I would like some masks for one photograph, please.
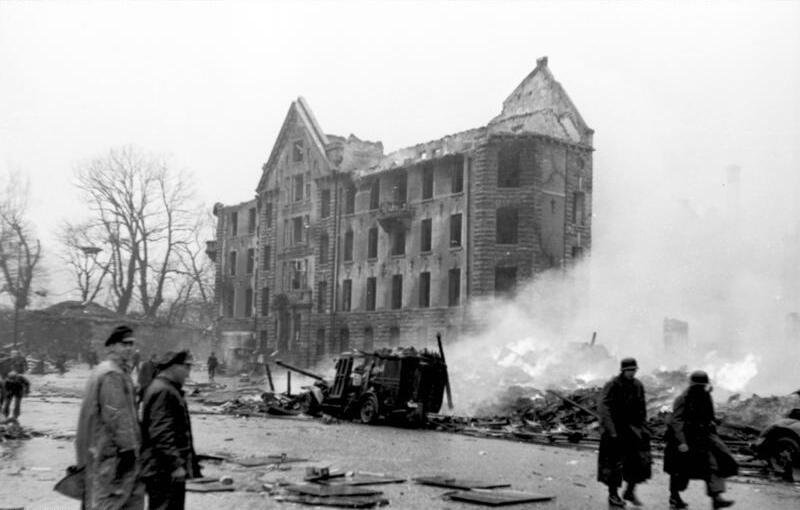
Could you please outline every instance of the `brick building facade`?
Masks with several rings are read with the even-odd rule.
[[[209,248],[215,253],[221,336],[247,347],[281,352],[281,357],[305,365],[349,348],[370,349],[401,344],[425,345],[437,330],[452,340],[465,325],[465,304],[477,298],[511,292],[521,282],[546,269],[562,267],[591,249],[592,132],[550,71],[545,56],[504,102],[502,112],[485,126],[385,154],[382,144],[325,134],[302,97],[292,103],[257,186],[255,200],[232,206],[215,205],[218,220],[217,239]]]

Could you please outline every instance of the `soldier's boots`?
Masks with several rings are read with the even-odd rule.
[[[730,507],[734,504],[734,500],[727,500],[723,498],[719,495],[715,495],[712,500],[712,508],[716,510],[717,509]]]
[[[641,501],[638,499],[633,490],[629,489],[623,493],[622,498],[626,501],[630,502],[634,506],[639,507],[643,505]]]
[[[669,500],[670,510],[683,510],[688,508],[688,504],[684,501],[682,499],[678,493],[673,493],[675,494],[671,494]]]
[[[627,504],[620,498],[618,494],[614,493],[615,494],[609,494],[608,501],[609,507],[624,508]]]

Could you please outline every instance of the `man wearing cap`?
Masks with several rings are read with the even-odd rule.
[[[603,388],[602,397],[599,407],[601,431],[601,438],[598,459],[598,480],[608,486],[609,495],[608,500],[610,507],[625,507],[625,500],[636,506],[642,506],[635,493],[635,486],[651,477],[651,468],[650,435],[646,422],[646,410],[644,388],[640,381],[634,377],[638,368],[635,358],[626,358],[621,361],[620,374],[611,379]],[[628,484],[621,499],[617,492],[624,479]]]
[[[123,325],[115,328],[105,342],[107,358],[94,368],[87,383],[79,417],[76,439],[77,467],[85,467],[85,489],[82,508],[89,510],[112,509],[140,510],[144,508],[144,487],[138,480],[137,461],[141,444],[140,431],[135,406],[135,391],[130,375],[130,364],[135,344],[132,328]]]
[[[176,352],[168,352],[158,363],[158,374],[146,389],[142,407],[143,461],[142,477],[146,485],[150,510],[183,510],[185,501],[185,480],[202,476],[194,449],[189,415],[182,387],[191,370],[192,360],[188,350]]]
[[[697,371],[690,374],[690,386],[675,400],[673,411],[665,437],[666,443],[664,462],[664,471],[670,474],[670,508],[674,510],[684,509],[689,506],[680,498],[680,493],[687,488],[689,479],[700,479],[706,481],[707,493],[712,500],[712,508],[717,509],[732,506],[733,501],[722,498],[722,494],[725,490],[725,478],[737,474],[739,466],[717,434],[713,401],[710,394],[712,390],[707,372]]]

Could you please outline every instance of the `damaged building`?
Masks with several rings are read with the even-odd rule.
[[[216,204],[217,233],[207,250],[215,260],[220,339],[229,355],[260,349],[305,366],[349,348],[369,349],[406,344],[424,345],[438,330],[450,341],[464,328],[466,305],[477,298],[511,293],[522,282],[547,269],[564,267],[591,250],[593,133],[550,70],[545,56],[503,102],[501,113],[483,126],[385,154],[382,143],[324,133],[304,98],[292,102],[257,184],[255,199],[234,205]]]

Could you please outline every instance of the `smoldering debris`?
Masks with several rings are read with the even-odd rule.
[[[430,427],[440,430],[478,436],[551,443],[597,443],[600,437],[598,411],[603,389],[598,385],[570,390],[549,388],[545,390],[530,387],[512,386],[500,395],[497,400],[481,407],[474,417],[429,415]],[[755,394],[745,400],[736,394],[726,402],[717,404],[718,434],[735,451],[745,455],[752,455],[751,446],[765,427],[788,413],[791,409],[800,407],[800,395],[793,394],[786,396],[761,397]],[[660,371],[641,377],[647,396],[646,402],[649,428],[655,441],[660,442],[665,434],[673,401],[685,389],[688,376],[686,370]]]

